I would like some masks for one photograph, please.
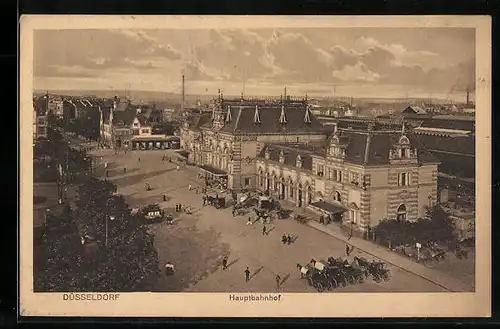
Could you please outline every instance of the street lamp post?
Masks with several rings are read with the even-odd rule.
[[[107,249],[108,245],[108,218],[109,216],[109,220],[113,221],[115,218],[114,216],[110,216],[106,215],[105,228],[105,246]]]
[[[107,249],[108,245],[108,232],[109,230],[108,225],[109,227],[108,222],[109,220],[113,221],[115,218],[116,217],[112,216],[109,214],[110,210],[109,204],[112,199],[108,199],[108,200],[106,203],[106,210],[107,210],[105,218],[105,246]]]

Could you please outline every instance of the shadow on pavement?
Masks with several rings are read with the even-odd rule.
[[[220,255],[229,254],[229,245],[220,242],[220,234],[213,230],[198,230],[195,225],[197,218],[190,216],[182,216],[182,220],[176,226],[157,226],[151,229],[155,237],[154,242],[158,252],[159,258],[159,268],[163,269],[167,261],[173,262],[176,267],[176,273],[172,276],[160,276],[152,290],[159,292],[178,292],[183,291],[203,279],[215,272],[220,268]]]
[[[250,275],[249,280],[250,280],[254,277],[264,269],[264,266],[262,266],[260,267]]]
[[[231,267],[233,265],[239,261],[240,259],[238,258],[233,260],[227,264],[227,268]]]
[[[171,168],[170,169],[166,169],[142,174],[134,175],[123,177],[118,178],[113,180],[113,182],[121,188],[134,185],[143,182],[143,181],[154,177],[171,171],[172,171],[176,170]],[[151,186],[153,190],[157,187]]]
[[[291,274],[289,272],[279,283],[279,287],[280,287],[290,278]]]

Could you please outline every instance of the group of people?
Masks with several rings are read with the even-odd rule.
[[[283,244],[287,244],[290,245],[293,241],[292,236],[289,234],[284,233],[281,239],[281,240]]]
[[[321,213],[319,220],[320,223],[323,224],[328,225],[331,221],[331,217],[330,215],[322,214]]]
[[[182,210],[182,205],[181,203],[177,203],[175,206],[175,212],[181,212]]]

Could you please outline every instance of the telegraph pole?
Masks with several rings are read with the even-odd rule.
[[[181,108],[182,112],[184,111],[185,101],[185,77],[186,76],[182,75],[182,99]]]

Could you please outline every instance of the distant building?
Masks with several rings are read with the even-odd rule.
[[[47,129],[48,125],[46,112],[43,111],[43,109],[38,109],[34,101],[33,106],[33,140],[37,140],[38,138],[47,137]]]
[[[171,138],[174,137],[163,134],[154,134],[153,128],[163,123],[163,114],[161,110],[145,105],[132,105],[129,101],[121,102],[115,98],[113,105],[109,110],[102,111],[100,123],[101,139],[102,143],[117,150],[131,150],[162,149],[170,148],[174,143],[178,144],[178,141]]]
[[[415,106],[411,105],[413,106],[409,106],[401,112],[404,114],[412,114],[423,115],[427,115],[427,113],[423,108],[416,106]]]

